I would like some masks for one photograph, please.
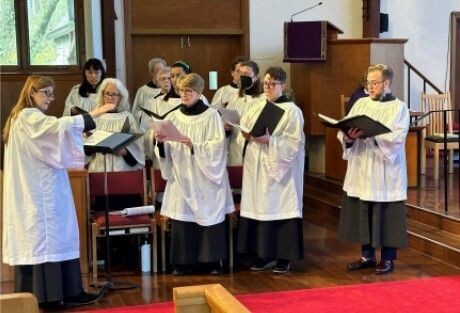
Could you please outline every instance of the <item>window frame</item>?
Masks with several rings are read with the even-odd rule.
[[[27,1],[14,0],[16,35],[16,42],[18,61],[18,65],[0,65],[0,71],[2,75],[17,75],[24,74],[28,75],[33,74],[71,74],[80,73],[85,59],[85,40],[84,17],[84,5],[83,0],[74,0],[75,24],[76,48],[76,53],[77,65],[31,65],[29,61],[29,46]]]

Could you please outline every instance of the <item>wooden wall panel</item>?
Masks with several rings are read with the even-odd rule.
[[[242,28],[241,9],[241,0],[227,0],[223,1],[209,0],[200,1],[192,0],[149,1],[143,0],[132,0],[132,27],[135,28],[233,28]]]

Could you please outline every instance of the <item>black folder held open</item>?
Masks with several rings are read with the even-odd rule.
[[[281,108],[275,104],[267,100],[265,105],[258,117],[250,133],[254,137],[258,137],[263,136],[266,132],[267,127],[269,134],[272,134],[282,117],[285,111],[285,110]]]
[[[96,130],[91,136],[86,139],[84,145],[84,149],[85,153],[114,153],[120,149],[126,146],[141,136],[143,134],[109,132],[100,130]]]
[[[347,133],[350,128],[357,128],[363,130],[364,133],[362,138],[371,137],[386,133],[391,132],[391,130],[380,122],[371,118],[366,115],[357,115],[344,118],[340,120],[336,120],[327,116],[320,114],[318,114],[320,121],[324,126],[332,128],[338,128],[344,132]]]

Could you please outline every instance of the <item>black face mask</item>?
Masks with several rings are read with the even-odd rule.
[[[241,75],[243,76],[240,76],[241,87],[244,89],[248,89],[252,86],[253,82],[251,77],[249,76]]]

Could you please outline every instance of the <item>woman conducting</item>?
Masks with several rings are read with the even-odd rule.
[[[9,116],[3,130],[3,138],[5,145],[3,198],[3,262],[14,267],[14,292],[32,292],[42,307],[52,307],[62,305],[80,305],[94,303],[104,294],[90,294],[83,291],[79,259],[79,235],[74,202],[67,172],[67,168],[84,168],[83,133],[96,127],[93,119],[114,108],[114,104],[106,104],[86,114],[59,118],[43,114],[54,99],[54,83],[52,79],[44,76],[32,75],[27,79],[18,99]]]

